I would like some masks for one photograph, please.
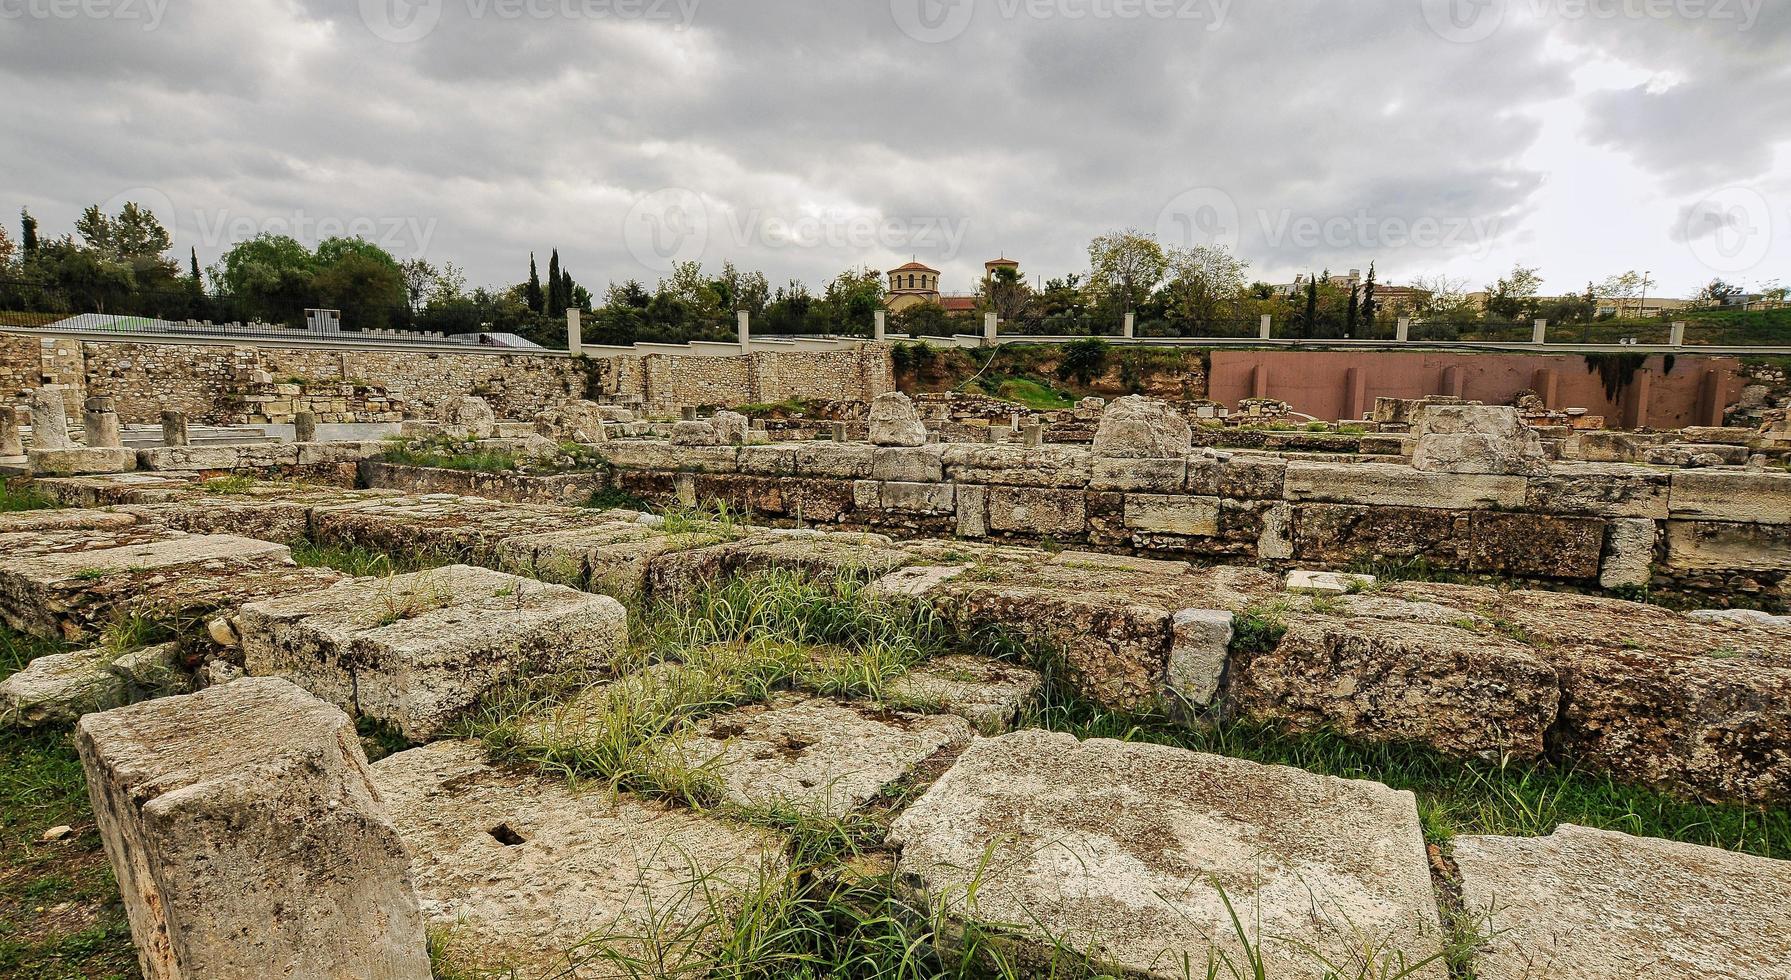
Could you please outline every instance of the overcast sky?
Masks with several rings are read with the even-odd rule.
[[[1235,246],[1258,278],[1288,282],[1300,270],[1380,266],[1382,282],[1448,272],[1481,284],[1516,263],[1540,266],[1553,293],[1632,268],[1653,271],[1657,294],[1688,295],[1715,275],[1749,285],[1791,278],[1791,4],[1780,0],[123,0],[0,0],[0,206],[29,208],[56,235],[89,203],[150,204],[207,265],[236,239],[287,230],[309,243],[334,232],[362,233],[398,254],[463,265],[473,285],[519,282],[529,253],[558,248],[571,271],[598,293],[609,280],[653,279],[674,259],[726,260],[818,286],[847,265],[889,268],[915,257],[945,271],[945,290],[970,290],[984,260],[1005,252],[1036,277],[1083,270],[1091,236],[1133,225],[1175,244],[1216,241]]]

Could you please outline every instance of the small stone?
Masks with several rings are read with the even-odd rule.
[[[1360,591],[1374,585],[1377,581],[1374,576],[1303,570],[1295,570],[1288,575],[1285,588],[1290,592],[1324,595],[1341,595]]]
[[[73,837],[75,833],[74,828],[64,825],[49,828],[42,834],[41,840],[45,842],[59,842]]]

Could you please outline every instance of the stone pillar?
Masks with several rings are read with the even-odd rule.
[[[1268,340],[1272,339],[1273,316],[1269,314],[1264,314],[1260,316],[1259,329],[1259,339],[1264,340]]]
[[[986,346],[994,346],[998,339],[998,316],[992,312],[985,315],[983,340]]]
[[[879,310],[874,313],[873,330],[873,341],[882,342],[886,340],[887,326],[887,313],[883,310]]]
[[[846,423],[840,422],[835,422],[831,424],[830,433],[832,441],[839,443],[843,443],[848,441],[848,429]]]
[[[741,310],[736,313],[737,325],[737,340],[743,354],[750,354],[752,350],[750,332],[750,311]]]
[[[175,447],[182,447],[190,445],[190,437],[188,421],[184,413],[176,411],[165,411],[160,414],[164,446]]]
[[[359,977],[386,980],[429,980],[427,940],[407,851],[382,802],[349,716],[280,678],[252,678],[81,718],[75,736],[100,837],[119,883],[143,974],[149,980],[209,977]]]
[[[1683,347],[1685,344],[1685,337],[1687,324],[1682,321],[1677,321],[1672,324],[1671,329],[1669,344],[1674,347]]]
[[[1022,431],[1024,446],[1028,448],[1041,448],[1044,444],[1046,430],[1043,425],[1034,424],[1026,426]]]
[[[1269,389],[1269,369],[1267,363],[1258,363],[1253,367],[1251,377],[1251,398],[1267,398]]]
[[[40,387],[31,393],[29,400],[34,449],[57,449],[68,448],[71,444],[68,432],[67,412],[62,389],[49,387]]]
[[[1460,366],[1451,366],[1443,369],[1441,382],[1442,390],[1439,394],[1452,397],[1462,397],[1464,383]]]
[[[1547,343],[1547,335],[1548,321],[1544,319],[1538,319],[1534,321],[1533,328],[1532,343],[1538,345],[1542,345]]]
[[[294,418],[294,443],[310,443],[317,442],[317,419],[315,413],[306,411],[295,413]]]
[[[86,443],[89,448],[123,448],[119,422],[114,399],[106,396],[92,396],[85,400],[83,419]]]
[[[680,413],[681,421],[690,422],[698,421],[698,411],[696,407],[692,406],[681,407]]]
[[[1728,401],[1724,392],[1724,371],[1714,368],[1706,368],[1700,382],[1697,424],[1709,427],[1722,427],[1725,422],[1725,411]]]
[[[1401,317],[1397,319],[1396,332],[1396,342],[1403,344],[1408,343],[1410,338],[1411,317]]]
[[[1366,412],[1365,384],[1366,380],[1366,371],[1360,367],[1350,367],[1346,373],[1344,411],[1341,417],[1341,421],[1357,421],[1362,420]]]
[[[1123,337],[1128,340],[1135,339],[1136,319],[1136,313],[1129,312],[1124,315],[1123,328]]]
[[[11,405],[0,406],[0,457],[15,457],[24,455],[20,418],[17,410]]]
[[[573,357],[582,356],[582,311],[577,308],[568,308],[566,312],[566,316],[568,339],[568,351]]]

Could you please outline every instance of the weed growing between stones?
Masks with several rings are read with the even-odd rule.
[[[306,539],[290,543],[292,558],[298,566],[308,568],[325,567],[335,569],[356,577],[386,577],[436,568],[457,563],[454,557],[421,553],[409,553],[395,557],[385,552],[359,546],[317,544]]]
[[[56,509],[60,506],[30,486],[14,486],[0,480],[0,513],[27,511],[49,509]]]
[[[407,444],[398,441],[379,456],[381,461],[397,465],[491,473],[510,471],[517,468],[517,456],[512,453],[493,450],[466,451],[449,440],[443,439],[430,442],[421,441]]]
[[[259,485],[259,481],[254,477],[245,475],[232,475],[204,481],[203,487],[208,493],[219,495],[239,495],[246,494]]]

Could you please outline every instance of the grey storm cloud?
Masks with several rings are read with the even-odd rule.
[[[57,234],[87,205],[146,188],[169,207],[179,250],[191,244],[210,262],[242,232],[366,230],[396,253],[458,263],[476,284],[520,280],[528,252],[555,249],[588,285],[657,274],[631,246],[627,223],[668,188],[701,211],[690,255],[818,285],[845,267],[922,259],[947,271],[947,288],[968,288],[983,260],[1005,252],[1043,275],[1081,270],[1088,239],[1111,228],[1194,229],[1232,241],[1262,276],[1394,262],[1411,275],[1519,231],[1549,173],[1525,157],[1544,129],[1533,111],[1570,93],[1572,63],[1548,53],[1558,40],[1674,76],[1676,85],[1601,92],[1587,99],[1584,140],[1626,152],[1669,188],[1757,177],[1791,133],[1788,4],[1761,11],[1747,31],[1718,24],[1509,16],[1491,35],[1465,44],[1439,35],[1422,0],[108,0],[80,0],[109,15],[56,16],[76,0],[0,0],[0,77],[8,94],[0,204],[28,207]],[[1469,237],[1410,243],[1402,229],[1464,227]],[[1182,221],[1174,209],[1191,200],[1200,220]]]

